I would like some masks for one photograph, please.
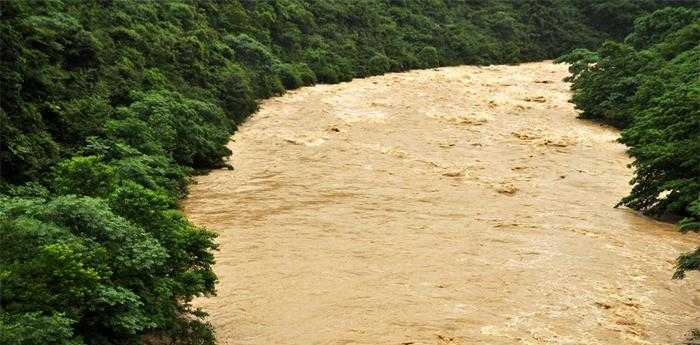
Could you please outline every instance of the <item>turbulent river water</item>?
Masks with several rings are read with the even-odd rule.
[[[700,275],[692,274],[684,280],[671,280],[675,257],[699,244],[700,236],[679,234],[674,227],[613,206],[629,189],[629,160],[615,130],[577,119],[565,81],[566,66],[543,62],[515,66],[455,67],[413,71],[299,89],[263,102],[260,111],[242,125],[229,144],[234,171],[218,170],[197,178],[182,206],[191,221],[219,232],[216,271],[220,278],[217,297],[197,299],[195,304],[210,313],[220,344],[678,344],[689,330],[700,325]]]

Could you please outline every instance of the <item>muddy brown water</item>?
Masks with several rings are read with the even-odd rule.
[[[699,236],[679,234],[673,226],[646,218],[628,210],[611,207],[629,190],[629,160],[615,130],[577,119],[569,97],[565,66],[542,62],[516,66],[452,67],[384,75],[340,84],[303,88],[263,102],[260,110],[243,125],[230,141],[232,171],[218,170],[198,178],[182,207],[191,220],[219,232],[216,270],[220,278],[217,297],[197,299],[194,303],[210,313],[220,344],[678,344],[690,328],[700,326],[700,276],[693,274],[683,281],[671,280],[675,257],[699,244]]]

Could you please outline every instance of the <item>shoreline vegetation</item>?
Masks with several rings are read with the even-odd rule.
[[[371,0],[352,2],[284,0],[276,1],[184,1],[147,2],[120,0],[86,1],[60,0],[18,1],[0,3],[0,69],[0,343],[15,344],[141,344],[147,338],[167,339],[176,344],[213,344],[216,340],[203,312],[190,306],[193,297],[214,294],[217,279],[212,270],[215,233],[193,225],[177,210],[177,201],[187,193],[188,177],[196,171],[222,167],[230,152],[225,145],[238,124],[257,109],[257,101],[298,87],[419,68],[457,65],[514,63],[555,58],[576,48],[594,49],[607,39],[621,41],[633,28],[637,30],[623,43],[605,43],[599,51],[575,51],[562,60],[572,62],[575,102],[592,118],[635,113],[622,137],[639,163],[639,187],[623,204],[644,210],[677,212],[688,217],[683,226],[697,224],[692,217],[700,214],[700,203],[691,199],[699,184],[686,174],[698,171],[697,157],[686,164],[680,161],[697,152],[697,121],[689,124],[681,115],[697,104],[697,44],[688,48],[697,37],[697,10],[675,9],[633,21],[638,17],[667,6],[698,7],[693,1],[429,1]],[[593,71],[591,63],[616,65],[629,53],[648,63],[624,68],[624,76],[633,78],[652,68],[661,70],[652,79],[620,86],[621,98],[604,110],[588,109],[589,99],[596,100],[596,83],[619,76]],[[679,151],[660,161],[654,156],[661,148],[648,146],[648,136],[657,137],[657,127],[682,129],[667,142],[658,137],[657,145]],[[698,269],[698,252],[682,259],[681,270]],[[677,18],[688,21],[690,29],[675,27]],[[659,193],[674,187],[670,198],[659,200]],[[675,109],[666,116],[657,117],[658,109]],[[656,98],[656,85],[668,91]],[[679,175],[666,180],[667,168]],[[683,93],[672,92],[681,84]]]
[[[651,216],[679,219],[678,224],[681,231],[700,231],[700,11],[681,8],[667,8],[639,18],[634,23],[634,29],[623,42],[607,41],[597,50],[577,49],[555,60],[569,63],[571,76],[567,78],[572,84],[573,96],[572,101],[581,112],[580,117],[608,124],[622,130],[619,141],[628,146],[628,153],[634,160],[631,166],[635,171],[630,194],[619,202],[616,207],[625,206]],[[684,278],[686,271],[700,269],[700,249],[680,257],[673,278]]]

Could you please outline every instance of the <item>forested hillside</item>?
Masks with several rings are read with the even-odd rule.
[[[576,47],[594,48],[607,38],[620,39],[630,31],[633,19],[663,6],[694,3],[646,0],[418,1],[384,0],[344,1],[305,0],[253,1],[189,1],[71,0],[19,1],[0,2],[0,86],[0,344],[138,344],[151,337],[171,338],[177,343],[212,344],[211,329],[189,303],[194,296],[214,294],[216,278],[212,270],[215,234],[190,224],[177,209],[177,200],[186,194],[188,176],[195,171],[223,167],[228,137],[256,107],[257,100],[317,82],[333,83],[386,72],[447,65],[510,63],[553,58]],[[609,116],[624,125],[635,123],[622,135],[637,160],[639,186],[624,204],[644,209],[663,210],[698,215],[697,170],[697,125],[678,118],[697,106],[697,46],[697,15],[692,12],[670,10],[640,21],[625,44],[607,43],[599,53],[581,52],[589,62],[625,64],[622,91],[615,113],[586,108],[581,98],[594,68],[578,63],[576,100],[590,117]],[[665,188],[654,182],[670,168],[676,174],[662,181],[678,187],[662,202],[657,197]],[[653,78],[635,79],[637,70],[654,70]],[[669,155],[658,158],[659,151],[676,150]],[[658,129],[674,130],[670,137]],[[684,92],[671,93],[679,84]],[[605,87],[617,87],[617,80]]]
[[[667,8],[639,18],[634,23],[634,31],[622,42],[606,42],[596,51],[577,49],[559,60],[571,63],[574,96],[573,101],[582,112],[581,117],[604,122],[623,129],[620,141],[628,146],[635,171],[631,193],[618,204],[658,216],[681,216],[680,227],[683,231],[700,230],[700,11],[682,8]],[[675,278],[682,278],[687,270],[700,270],[700,249],[679,258]]]

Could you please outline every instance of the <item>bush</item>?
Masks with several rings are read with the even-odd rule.
[[[385,73],[391,70],[392,64],[391,60],[383,54],[376,54],[368,60],[368,64],[367,73],[370,75],[380,75]]]
[[[84,343],[74,334],[73,327],[74,321],[59,313],[53,313],[50,315],[46,316],[39,312],[28,312],[18,314],[0,313],[0,343],[6,344],[25,345],[43,344],[52,345],[78,345]]]
[[[230,114],[231,119],[236,123],[242,122],[245,117],[257,110],[257,103],[247,75],[239,66],[231,65],[226,68],[222,73],[223,81],[218,91],[219,98],[224,111]]]
[[[303,85],[303,81],[299,72],[297,71],[296,66],[289,64],[279,64],[275,66],[279,77],[283,84],[286,89],[294,89],[299,87]]]
[[[315,74],[307,64],[303,63],[302,64],[298,64],[297,63],[296,68],[302,81],[303,85],[312,85],[316,83],[317,82],[317,78]]]
[[[438,66],[439,64],[438,52],[436,48],[428,46],[421,49],[417,56],[419,62],[419,66],[423,68],[429,68]]]
[[[332,57],[330,53],[322,50],[312,49],[314,50],[307,50],[304,54],[304,59],[310,68],[317,77],[319,81],[327,83],[336,83],[342,80],[341,79],[340,74],[337,67],[332,62]]]

